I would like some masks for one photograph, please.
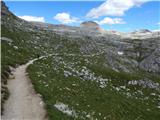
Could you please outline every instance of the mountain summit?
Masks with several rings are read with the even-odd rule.
[[[97,22],[91,21],[84,21],[86,22],[82,22],[80,25],[80,27],[86,28],[90,28],[99,29],[100,28],[99,24],[95,23]]]

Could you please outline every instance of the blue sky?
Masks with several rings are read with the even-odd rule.
[[[128,31],[132,31],[137,29],[141,29],[145,28],[146,29],[155,30],[160,29],[160,1],[133,0],[129,0],[125,3],[123,2],[127,0],[120,0],[92,1],[86,1],[81,1],[29,1],[5,1],[6,4],[13,13],[22,18],[27,20],[44,22],[48,23],[59,24],[65,24],[74,26],[78,26],[81,22],[90,20],[95,21],[101,25],[104,29],[109,30],[115,30],[127,32]]]

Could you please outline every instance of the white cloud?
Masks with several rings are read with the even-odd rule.
[[[101,16],[107,16],[105,15],[114,16],[120,16],[124,15],[125,11],[126,11],[135,6],[139,6],[144,3],[148,1],[152,1],[150,0],[107,0],[107,1],[100,5],[99,7],[95,8],[92,9],[88,12],[87,17],[96,18],[100,17]]]
[[[117,24],[125,24],[126,22],[121,18],[111,18],[108,17],[104,18],[104,19],[100,21],[95,21],[99,24],[102,25],[106,24],[110,25]]]
[[[155,29],[157,30],[151,30],[154,32],[160,32],[160,29]]]
[[[72,23],[79,22],[78,18],[74,17],[73,18],[70,14],[63,12],[64,13],[59,13],[55,15],[57,16],[54,16],[54,19],[59,21],[60,22],[64,24],[68,24]]]
[[[159,25],[160,25],[160,22],[156,23]]]
[[[18,17],[27,21],[32,21],[41,22],[45,22],[45,21],[44,17],[32,16],[25,15],[23,16],[18,16]]]

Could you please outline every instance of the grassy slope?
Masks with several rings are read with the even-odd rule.
[[[11,42],[3,40],[1,42],[1,66],[2,90],[1,92],[2,96],[2,112],[3,110],[3,105],[4,101],[8,98],[9,92],[6,87],[5,84],[7,84],[7,80],[9,76],[10,72],[11,72],[9,67],[15,67],[18,65],[24,64],[28,62],[29,60],[37,57],[37,55],[41,55],[46,54],[42,51],[44,51],[44,48],[40,46],[41,45],[35,43],[33,37],[36,36],[37,33],[31,32],[27,32],[19,30],[15,28],[15,30],[14,31],[10,29],[9,29],[2,25],[1,27],[2,31],[1,37],[5,37],[11,40]],[[37,42],[39,42],[38,39]]]
[[[149,78],[156,82],[159,82],[159,76],[155,76],[150,74],[138,71],[138,73],[130,74],[122,72],[116,72],[109,68],[104,67],[103,62],[103,56],[95,57],[74,56],[70,57],[65,56],[65,54],[73,53],[78,55],[80,53],[79,49],[81,44],[80,41],[69,40],[65,37],[61,37],[55,34],[44,31],[34,32],[29,31],[25,32],[19,29],[19,31],[14,25],[12,30],[6,28],[2,25],[2,37],[6,37],[13,40],[12,42],[2,41],[2,66],[2,82],[5,83],[10,71],[9,66],[15,67],[17,65],[24,64],[30,59],[37,57],[37,55],[41,55],[51,53],[58,53],[62,55],[55,57],[50,57],[36,62],[32,65],[27,70],[37,92],[42,94],[43,99],[46,104],[46,108],[48,111],[49,118],[52,120],[54,119],[58,120],[61,119],[65,120],[74,119],[92,119],[122,120],[158,120],[160,117],[160,111],[157,107],[160,101],[159,91],[152,89],[146,88],[142,88],[142,86],[133,86],[126,84],[131,80],[137,80],[145,78]],[[108,80],[106,88],[100,88],[99,83],[101,81],[96,81],[88,78],[83,74],[77,76],[76,71],[81,71],[84,66],[97,78],[99,77]],[[70,109],[75,110],[76,114],[76,118],[67,115],[57,110],[53,105],[58,102],[61,102],[68,105]],[[9,94],[6,87],[2,86],[2,104]],[[74,74],[67,77],[64,76],[64,71],[68,71]],[[134,50],[144,52],[138,47]],[[141,61],[141,57],[136,60]],[[155,93],[157,95],[151,95],[151,93]],[[86,38],[84,43],[86,45]],[[124,85],[127,88],[123,88]],[[36,39],[38,37],[41,39]],[[13,16],[15,19],[17,18]]]
[[[1,42],[1,70],[2,86],[2,92],[1,90],[2,96],[2,104],[7,97],[8,97],[9,93],[7,89],[7,88],[2,85],[7,83],[7,79],[9,76],[10,71],[9,66],[15,67],[15,66],[19,64],[23,64],[27,62],[31,57],[34,57],[34,54],[32,54],[31,49],[30,49],[23,44],[22,43],[22,38],[23,40],[27,40],[28,33],[18,32],[12,32],[7,29],[3,26],[2,27],[2,32],[1,36],[4,37],[6,37],[13,40],[12,42],[4,41]],[[3,107],[2,108],[3,110]]]
[[[43,30],[38,32],[36,31],[22,31],[21,29],[17,29],[16,26],[12,26],[12,29],[9,29],[2,25],[1,24],[2,32],[1,36],[4,37],[5,37],[11,40],[11,42],[3,40],[2,39],[1,46],[1,55],[2,57],[1,62],[2,64],[1,65],[2,91],[1,90],[2,96],[2,106],[4,102],[8,97],[9,96],[9,92],[6,87],[5,84],[7,84],[7,80],[11,71],[9,67],[15,67],[18,65],[24,64],[28,62],[29,60],[45,54],[53,53],[53,51],[57,53],[64,54],[67,52],[72,52],[72,50],[77,53],[80,51],[75,51],[77,47],[76,43],[73,42],[72,44],[67,44],[67,42],[66,38],[62,37],[61,37],[58,35],[44,31]],[[61,47],[60,47],[56,49],[54,45],[58,45],[56,44],[61,44]],[[69,49],[74,44],[74,49]],[[3,105],[2,107],[2,112],[3,110]]]
[[[50,120],[57,119],[66,119],[64,120],[73,119],[96,119],[100,120],[104,119],[111,120],[136,120],[134,119],[143,120],[158,120],[160,116],[160,111],[157,107],[159,100],[158,96],[159,92],[155,90],[147,88],[143,88],[139,86],[133,86],[127,85],[128,81],[137,79],[141,79],[144,77],[137,74],[119,73],[107,68],[103,67],[99,62],[97,63],[96,61],[101,61],[100,57],[95,59],[89,57],[77,56],[72,57],[62,56],[52,57],[37,61],[36,63],[30,66],[27,70],[36,90],[42,95],[43,99],[46,104],[46,106]],[[88,69],[95,73],[95,76],[99,76],[109,79],[109,81],[106,88],[100,88],[98,82],[87,79],[83,80],[84,76],[82,74],[81,76],[73,75],[75,73],[67,66],[72,67],[78,71],[82,70],[83,66],[87,66]],[[61,102],[68,105],[70,109],[72,109],[76,111],[77,118],[72,117],[65,114],[57,110],[54,106],[57,102]],[[73,74],[67,77],[64,76],[64,71],[69,71]],[[123,90],[123,88],[118,91],[113,88],[120,88],[120,86],[127,86]],[[151,96],[150,93],[156,93],[156,96]],[[139,94],[138,91],[142,91],[143,95]],[[156,76],[154,81],[157,81]],[[148,99],[143,99],[148,96]]]
[[[61,102],[68,105],[68,107],[75,110],[78,117],[76,119],[89,119],[93,118],[95,119],[120,120],[118,119],[127,120],[133,120],[137,118],[139,119],[152,120],[156,120],[160,117],[159,110],[156,105],[159,103],[158,91],[146,88],[144,89],[140,86],[131,86],[127,85],[128,81],[133,80],[141,79],[145,77],[149,78],[156,82],[159,82],[157,77],[150,74],[141,72],[142,73],[128,74],[129,73],[116,72],[110,69],[103,66],[104,60],[102,56],[94,57],[85,57],[80,55],[79,48],[77,41],[70,42],[67,38],[52,34],[47,33],[43,32],[46,39],[35,40],[39,43],[34,43],[34,36],[43,36],[40,34],[35,32],[11,31],[2,26],[2,36],[9,38],[13,40],[13,42],[2,41],[2,80],[6,80],[10,71],[8,66],[12,66],[14,67],[18,64],[24,64],[30,59],[37,57],[37,54],[45,54],[44,50],[48,53],[53,53],[53,51],[62,55],[53,58],[49,58],[38,61],[34,64],[29,67],[28,71],[36,90],[41,94],[46,104],[47,109],[48,113],[50,119],[74,119],[74,118],[63,113],[57,110],[53,105],[57,102]],[[88,69],[94,73],[95,77],[101,76],[100,77],[109,79],[109,81],[106,88],[100,88],[98,82],[90,80],[83,80],[83,76],[74,76],[64,77],[64,70],[72,72],[69,68],[66,67],[64,63],[73,66],[76,70],[81,71],[84,65]],[[74,53],[80,56],[71,56],[73,57],[62,56],[70,53]],[[117,92],[116,88],[120,88],[120,86],[127,86],[127,89],[121,89]],[[149,95],[149,99],[146,100],[142,99]],[[156,93],[156,96],[151,96],[150,93]],[[142,91],[143,95],[138,94],[138,91]],[[7,94],[4,97],[5,100],[7,98]],[[60,45],[60,47],[56,48],[57,45]],[[129,92],[132,97],[128,96]],[[7,93],[5,89],[3,92]],[[128,92],[127,90],[131,90]],[[2,100],[3,103],[3,97]]]

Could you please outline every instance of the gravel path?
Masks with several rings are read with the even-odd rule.
[[[36,60],[38,59],[34,59],[34,60],[28,62],[27,64],[20,66],[13,71],[13,75],[16,77],[13,79],[8,80],[8,88],[10,92],[10,94],[9,98],[6,102],[4,106],[4,113],[2,117],[2,120],[47,120],[46,113],[43,102],[40,97],[34,90],[31,82],[29,78],[27,77],[26,72],[26,68]],[[39,58],[40,59],[44,57]]]
[[[44,110],[44,104],[39,95],[34,91],[33,86],[29,78],[27,77],[26,72],[26,68],[35,61],[42,58],[52,56],[61,56],[58,54],[51,54],[47,56],[43,56],[39,58],[34,59],[28,62],[27,64],[19,66],[19,67],[15,69],[12,73],[15,78],[13,79],[8,80],[8,84],[7,86],[10,92],[10,94],[9,99],[5,102],[3,115],[2,116],[2,120],[47,120],[45,108]],[[67,54],[67,56],[77,56],[74,54]],[[83,55],[86,56],[91,56],[91,55]],[[92,56],[97,55],[97,54],[92,55]]]

